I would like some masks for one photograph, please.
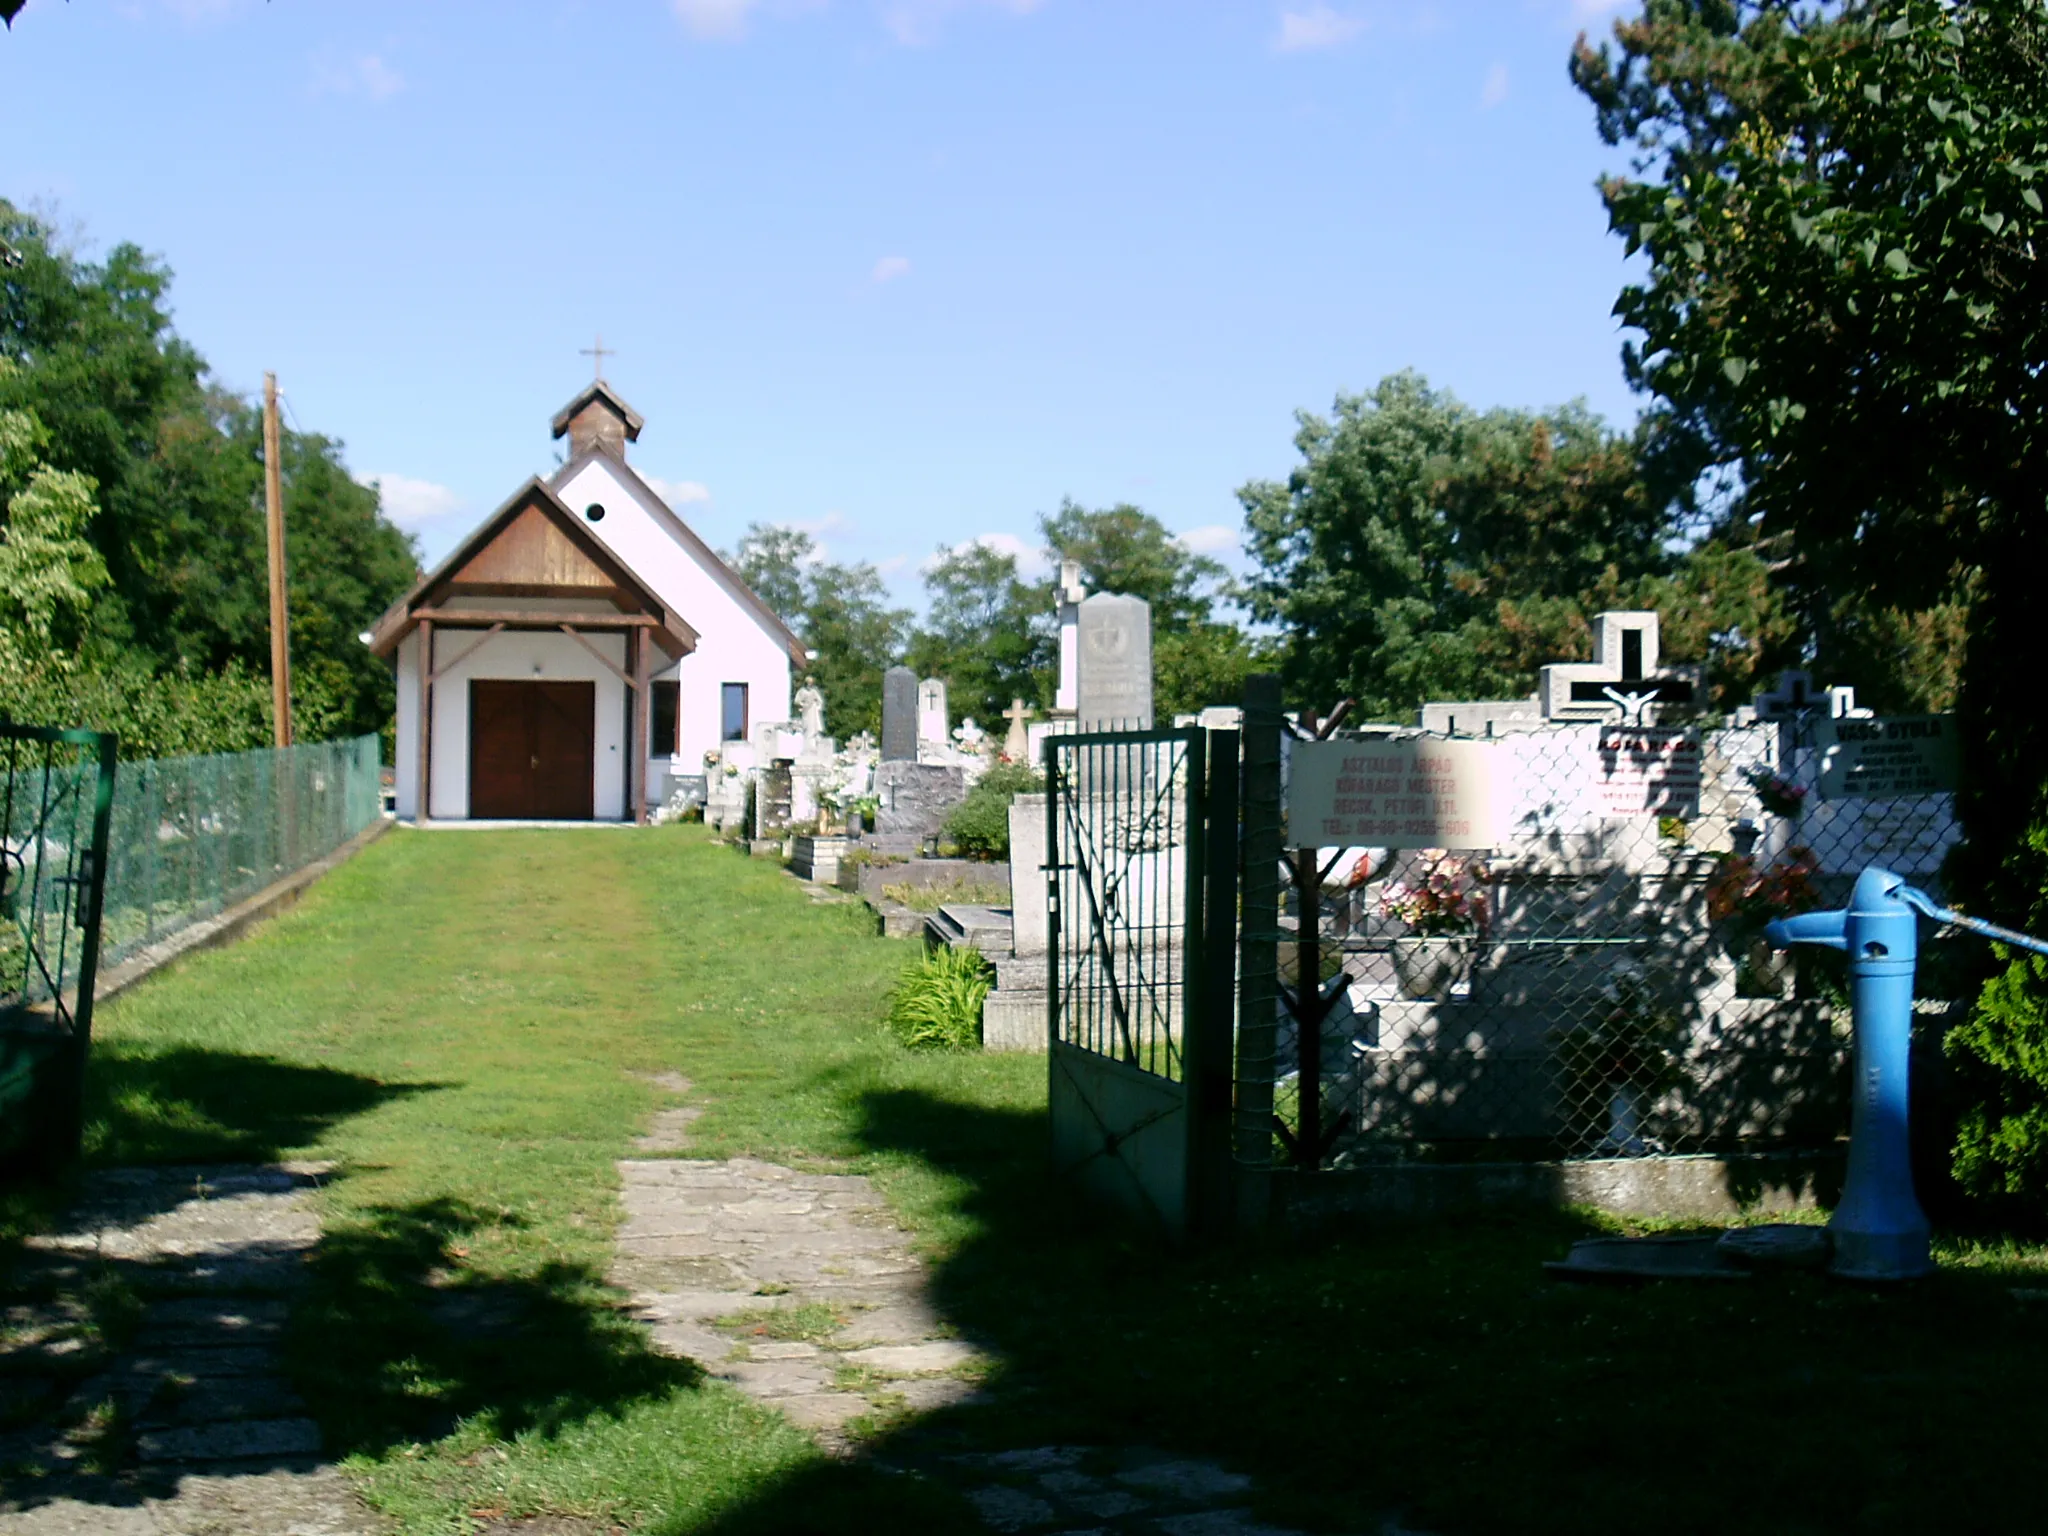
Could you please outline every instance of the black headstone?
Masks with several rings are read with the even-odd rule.
[[[917,754],[917,702],[918,680],[915,672],[903,665],[888,668],[883,677],[882,720],[880,755],[883,761],[915,761]]]

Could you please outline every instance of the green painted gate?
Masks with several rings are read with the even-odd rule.
[[[1060,736],[1047,741],[1049,968],[1049,1100],[1054,1164],[1085,1187],[1177,1240],[1223,1229],[1229,1220],[1237,855],[1238,733],[1179,729]]]
[[[51,1165],[75,1155],[81,1130],[83,1071],[91,1027],[116,758],[116,738],[106,733],[25,726],[0,721],[0,1162]]]

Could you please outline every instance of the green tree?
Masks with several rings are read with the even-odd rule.
[[[798,633],[811,657],[810,673],[825,698],[827,727],[842,739],[861,731],[880,732],[881,674],[902,654],[911,615],[889,605],[883,579],[870,563],[843,565],[824,560],[811,536],[799,530],[756,523],[749,526],[727,562]]]
[[[1240,491],[1256,573],[1246,586],[1251,614],[1284,633],[1283,674],[1303,702],[1324,705],[1347,695],[1381,718],[1405,715],[1430,698],[1513,696],[1531,691],[1542,664],[1584,653],[1592,614],[1607,608],[1654,607],[1665,615],[1670,656],[1709,662],[1723,694],[1742,694],[1762,668],[1789,655],[1790,625],[1771,599],[1766,566],[1735,519],[1682,554],[1673,550],[1695,508],[1684,479],[1669,472],[1653,434],[1615,435],[1579,403],[1545,413],[1473,410],[1410,371],[1384,378],[1369,395],[1339,397],[1330,418],[1302,414],[1295,444],[1304,461],[1286,482],[1254,481]]]
[[[1957,692],[1967,778],[1958,802],[1968,839],[1947,873],[1956,892],[2013,926],[2048,928],[2048,721],[2039,707],[2048,636],[2037,615],[2039,574],[2047,569],[2048,252],[2048,17],[2034,0],[1859,0],[1823,7],[1741,0],[1652,0],[1603,48],[1580,41],[1572,66],[1609,142],[1634,146],[1632,172],[1602,184],[1612,224],[1647,268],[1621,295],[1616,312],[1641,335],[1625,355],[1632,379],[1657,398],[1673,427],[1740,471],[1787,588],[1827,658],[1837,645],[1895,661],[1895,696],[1938,692],[1947,669],[1920,653],[1967,635]],[[2048,994],[2037,967],[2015,967],[1950,1043],[1985,1073],[1982,1111],[1964,1131],[1959,1165],[1979,1182],[2048,1195]]]
[[[109,680],[138,674],[123,658],[132,650],[150,667],[193,680],[233,668],[259,675],[268,668],[268,610],[260,416],[253,404],[207,383],[203,360],[169,325],[169,270],[131,245],[117,245],[98,263],[62,249],[41,223],[0,201],[0,234],[21,260],[0,270],[0,356],[17,365],[0,380],[0,410],[28,411],[40,425],[42,458],[51,470],[90,481],[98,511],[84,528],[107,577],[81,618],[77,665],[110,668]],[[300,736],[376,730],[388,721],[394,700],[391,674],[356,639],[414,578],[418,565],[410,539],[379,516],[377,494],[352,482],[331,439],[287,430],[282,445],[289,546],[293,652]]]
[[[971,542],[956,549],[941,548],[924,573],[928,613],[911,638],[906,661],[921,675],[945,679],[951,709],[993,730],[1001,725],[1003,713],[1017,697],[1041,709],[1052,702],[1056,645],[1049,587],[1020,579],[1016,555]]]

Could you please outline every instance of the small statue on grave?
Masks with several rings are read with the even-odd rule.
[[[807,678],[794,695],[794,702],[799,712],[802,733],[807,743],[816,741],[824,735],[823,717],[824,699],[813,679]]]

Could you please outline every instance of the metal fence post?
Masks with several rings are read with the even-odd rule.
[[[1264,1222],[1266,1209],[1264,1177],[1273,1162],[1275,1058],[1277,1035],[1281,827],[1281,733],[1284,728],[1279,677],[1261,674],[1247,679],[1244,702],[1240,959],[1238,969],[1235,1159],[1240,1168],[1235,1220],[1242,1231]]]

